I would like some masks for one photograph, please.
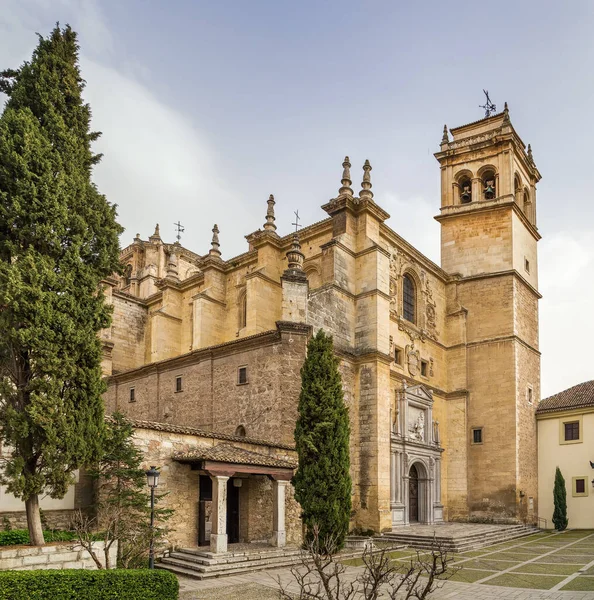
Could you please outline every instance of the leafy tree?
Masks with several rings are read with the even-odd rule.
[[[556,469],[553,494],[554,498],[554,511],[552,520],[556,530],[561,531],[566,530],[568,523],[567,512],[565,480],[558,466]]]
[[[98,567],[102,569],[102,563],[94,553],[92,541],[98,537],[95,531],[99,530],[102,538],[105,542],[105,560],[103,564],[109,569],[109,550],[118,540],[118,566],[125,568],[146,567],[150,538],[153,534],[157,545],[167,532],[165,524],[172,514],[172,510],[157,507],[155,511],[155,531],[150,531],[150,513],[149,496],[145,472],[141,467],[143,455],[133,441],[133,427],[121,413],[114,413],[106,425],[105,453],[96,467],[87,472],[96,481],[97,515],[91,519],[79,511],[73,523],[80,542],[92,556]],[[155,500],[157,505],[163,494],[157,494]]]
[[[101,134],[90,131],[91,110],[82,97],[84,82],[79,71],[77,38],[73,29],[56,27],[47,39],[40,36],[31,60],[15,70],[1,72],[0,90],[9,96],[0,119],[0,332],[0,440],[14,450],[4,463],[2,479],[12,493],[25,501],[31,541],[38,546],[44,542],[39,512],[39,494],[46,493],[55,498],[63,497],[72,481],[73,471],[100,458],[104,435],[100,343],[97,333],[110,324],[110,312],[99,286],[102,279],[119,269],[118,237],[122,230],[116,221],[116,211],[91,181],[92,168],[101,158],[91,152],[91,143]]]
[[[340,549],[348,532],[351,508],[351,488],[349,448],[350,427],[347,407],[344,402],[341,378],[338,369],[338,359],[334,356],[332,338],[321,329],[308,343],[307,356],[301,370],[302,383],[295,434],[299,465],[293,480],[296,498],[301,505],[303,521],[306,527],[306,541],[312,541],[315,531],[322,545],[332,543],[333,547]]]

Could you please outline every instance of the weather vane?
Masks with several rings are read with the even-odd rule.
[[[176,235],[177,240],[178,244],[181,238],[181,232],[182,234],[185,230],[185,227],[181,225],[180,221],[178,219],[178,222],[173,224],[175,225],[177,234]]]
[[[484,105],[479,105],[479,107],[484,109],[485,111],[485,117],[490,117],[492,113],[496,113],[496,105],[492,103],[490,99],[488,90],[483,90],[483,91],[486,97],[486,101]]]
[[[297,233],[299,227],[303,227],[299,223],[300,218],[297,209],[294,213],[296,216],[296,222],[295,222],[291,224],[295,226],[295,233]]]

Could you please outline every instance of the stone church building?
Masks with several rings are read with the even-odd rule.
[[[219,231],[215,224],[210,248],[202,255],[161,239],[158,227],[146,241],[137,236],[121,253],[125,273],[108,281],[106,295],[114,310],[112,327],[103,333],[107,412],[119,409],[133,420],[148,463],[162,467],[161,487],[170,492],[166,500],[175,510],[173,540],[183,545],[210,544],[215,551],[225,550],[227,542],[269,540],[278,545],[300,539],[299,511],[290,484],[296,457],[293,447],[301,367],[310,335],[321,327],[333,336],[351,422],[352,527],[384,532],[415,522],[432,524],[447,521],[533,522],[537,515],[537,457],[535,409],[540,395],[537,258],[536,185],[541,178],[531,153],[512,126],[507,106],[503,112],[448,131],[445,126],[437,157],[441,174],[441,202],[435,206],[441,229],[441,266],[431,261],[385,224],[390,215],[374,200],[370,162],[356,176],[346,156],[337,196],[321,205],[327,217],[291,235],[279,236],[275,222],[275,198],[269,197],[263,227],[247,235],[247,252],[226,260],[221,257]],[[355,177],[362,177],[360,191],[353,190]]]

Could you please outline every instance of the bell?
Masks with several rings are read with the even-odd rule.
[[[495,190],[493,186],[492,182],[487,182],[484,193],[486,199],[493,199],[495,195]]]
[[[466,187],[465,187],[461,195],[461,202],[463,203],[467,203],[471,201],[471,194],[468,188]]]

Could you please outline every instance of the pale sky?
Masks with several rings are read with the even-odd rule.
[[[543,237],[539,249],[542,398],[594,377],[591,344],[594,333],[594,218],[592,139],[594,1],[588,0],[549,1],[445,2],[282,0],[0,0],[0,68],[17,67],[30,56],[37,42],[35,31],[47,36],[55,22],[70,23],[80,36],[82,73],[88,83],[85,95],[93,110],[93,126],[104,133],[95,148],[106,155],[93,176],[100,189],[118,207],[120,223],[126,228],[121,245],[127,245],[138,231],[145,240],[159,222],[164,241],[174,242],[174,222],[180,219],[186,229],[181,243],[200,254],[208,251],[213,223],[219,224],[222,255],[227,259],[248,249],[243,236],[263,226],[268,194],[275,194],[278,232],[287,234],[297,208],[305,225],[327,216],[319,207],[337,194],[344,154],[351,156],[354,187],[359,185],[363,160],[371,160],[374,199],[392,215],[388,224],[439,265],[439,225],[432,219],[439,211],[439,167],[432,154],[438,150],[444,122],[453,127],[481,118],[484,87],[500,110],[508,101],[512,122],[523,140],[532,144],[535,161],[543,177],[537,192],[538,227]]]

